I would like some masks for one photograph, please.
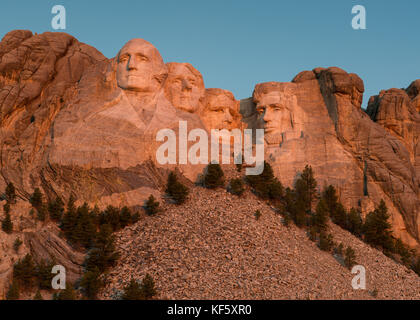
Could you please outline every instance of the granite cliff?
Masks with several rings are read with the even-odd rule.
[[[52,198],[57,194],[67,198],[72,194],[81,202],[86,201],[93,205],[140,206],[151,193],[158,198],[163,190],[169,170],[176,168],[193,184],[205,168],[204,164],[160,165],[156,159],[156,150],[161,143],[156,141],[156,133],[163,128],[170,128],[177,132],[179,121],[186,121],[189,129],[261,129],[265,129],[265,159],[272,164],[276,175],[284,185],[291,186],[305,164],[311,165],[321,188],[330,184],[336,186],[344,206],[360,208],[364,215],[384,198],[390,212],[394,234],[413,248],[420,248],[420,145],[420,80],[416,80],[406,89],[388,89],[370,98],[367,110],[362,109],[364,86],[362,79],[337,67],[321,68],[299,73],[290,83],[273,82],[257,84],[251,98],[238,101],[230,92],[220,89],[206,89],[201,73],[188,63],[165,63],[156,48],[145,40],[133,39],[124,46],[115,58],[108,59],[95,49],[64,33],[33,34],[29,31],[17,30],[8,33],[0,43],[0,153],[1,169],[0,190],[4,190],[8,182],[13,182],[21,200],[27,200],[35,188],[39,186],[47,197]],[[34,225],[20,231],[26,233],[26,247],[42,255],[57,246],[56,231],[45,228],[40,234],[34,234]],[[80,259],[68,252],[62,256],[75,271]],[[42,243],[48,232],[54,243],[46,249]]]

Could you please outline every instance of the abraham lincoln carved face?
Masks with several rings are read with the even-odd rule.
[[[255,88],[253,97],[260,120],[263,125],[267,144],[272,145],[283,143],[285,133],[288,132],[293,131],[295,122],[293,113],[296,111],[297,99],[293,92],[292,88],[288,87],[292,84],[273,82],[258,84]]]
[[[118,55],[117,64],[117,83],[120,88],[124,90],[151,93],[158,91],[161,88],[164,81],[167,76],[167,69],[159,52],[152,44],[142,39],[132,39],[123,46]]]

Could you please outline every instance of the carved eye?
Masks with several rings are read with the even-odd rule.
[[[259,108],[257,108],[257,113],[260,115],[264,113],[265,109],[266,108],[261,107]]]
[[[123,56],[119,58],[119,62],[122,63],[120,62],[124,62],[128,60],[128,56]]]

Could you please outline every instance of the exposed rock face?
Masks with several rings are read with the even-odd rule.
[[[420,112],[420,79],[413,82],[412,83],[407,89],[407,93],[412,100],[414,105],[415,106],[417,111]]]
[[[387,91],[372,99],[367,114],[361,109],[364,87],[361,78],[338,68],[320,68],[300,73],[289,83],[272,82],[257,85],[252,99],[241,101],[240,109],[242,124],[233,110],[238,107],[236,100],[229,92],[219,89],[205,90],[202,75],[189,64],[171,63],[165,64],[157,49],[145,40],[135,39],[127,43],[115,59],[106,59],[97,51],[66,34],[50,33],[35,36],[29,31],[13,31],[6,35],[0,45],[1,174],[0,188],[4,190],[6,182],[13,181],[21,197],[27,198],[36,186],[41,186],[48,197],[58,193],[67,198],[72,191],[80,200],[101,205],[141,205],[149,195],[163,190],[168,170],[176,168],[191,181],[195,181],[206,165],[179,164],[163,165],[156,160],[156,151],[163,142],[155,139],[160,129],[170,129],[179,137],[179,121],[187,121],[188,131],[199,128],[209,131],[212,127],[266,129],[266,160],[272,163],[276,174],[285,185],[292,185],[298,173],[308,164],[312,165],[321,188],[331,183],[336,186],[345,205],[359,207],[366,212],[383,198],[390,209],[395,234],[412,246],[418,246],[420,235],[418,149],[418,123],[419,79],[406,90]],[[223,110],[223,117],[213,117],[215,109]],[[194,141],[190,140],[186,146],[191,146]]]
[[[76,251],[62,238],[59,236],[60,232],[59,228],[53,224],[48,225],[35,220],[35,217],[31,217],[29,214],[31,206],[27,201],[20,201],[19,201],[11,207],[11,216],[13,224],[13,233],[9,234],[2,232],[0,234],[0,300],[5,298],[6,293],[13,274],[13,266],[18,260],[23,258],[26,254],[30,254],[37,263],[54,261],[56,264],[64,266],[66,270],[66,277],[68,281],[73,282],[81,277],[83,270],[84,254]],[[16,251],[14,247],[14,243],[17,238],[23,242]],[[0,208],[2,209],[5,201],[1,201]],[[3,217],[4,212],[0,211],[0,216]]]
[[[47,161],[44,157],[46,148],[46,141],[52,133],[55,117],[63,107],[74,95],[78,82],[91,67],[105,60],[104,56],[95,49],[79,42],[69,35],[61,33],[45,33],[41,35],[33,35],[28,31],[12,31],[6,35],[0,44],[0,95],[1,129],[1,171],[3,178],[0,183],[3,190],[4,182],[13,181],[21,195],[27,197],[34,184],[40,181],[34,179],[38,170],[47,165]]]
[[[321,188],[332,183],[338,188],[341,200],[347,207],[359,207],[364,214],[373,209],[380,199],[384,199],[391,213],[394,233],[412,246],[418,247],[420,225],[419,212],[418,173],[416,173],[414,157],[410,157],[410,152],[404,143],[375,123],[361,109],[364,86],[362,81],[357,75],[348,73],[338,68],[319,68],[312,71],[305,71],[297,75],[291,83],[269,83],[256,85],[252,102],[248,100],[241,103],[241,112],[249,126],[269,128],[269,135],[265,137],[267,142],[266,159],[271,162],[278,177],[287,185],[292,185],[297,175],[307,163],[311,165]],[[418,135],[419,127],[412,127],[412,132]],[[297,102],[286,97],[296,96]]]
[[[59,265],[65,266],[66,274],[66,280],[73,283],[81,277],[83,273],[83,267],[82,265],[85,259],[85,255],[72,249],[66,241],[58,236],[59,231],[58,228],[51,225],[43,228],[34,232],[28,232],[24,233],[24,238],[25,244],[29,249],[29,251],[35,261],[39,263],[43,261],[54,261]]]
[[[380,126],[372,122],[360,108],[362,100],[363,85],[359,77],[353,74],[348,74],[337,68],[331,68],[324,70],[315,70],[328,111],[334,123],[337,136],[345,151],[350,152],[364,175],[364,192],[376,203],[380,198],[384,198],[391,210],[392,217],[395,234],[414,247],[419,239],[420,224],[419,215],[420,204],[418,176],[414,167],[415,163],[411,161],[408,150],[402,142],[387,132]]]
[[[420,109],[418,109],[419,95],[420,81],[417,80],[411,84],[407,90],[397,89],[390,89],[385,91],[381,91],[378,96],[371,97],[367,111],[372,120],[383,126],[386,130],[396,137],[404,144],[410,155],[410,161],[414,164],[417,177],[420,175],[420,151],[419,147],[420,125]]]

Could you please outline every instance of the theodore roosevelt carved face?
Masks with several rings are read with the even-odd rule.
[[[210,89],[206,89],[204,102],[204,106],[200,115],[203,122],[208,130],[217,129],[226,129],[231,130],[238,127],[240,122],[239,111],[239,102],[234,97],[232,93],[226,90],[212,88]]]

